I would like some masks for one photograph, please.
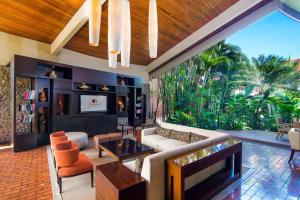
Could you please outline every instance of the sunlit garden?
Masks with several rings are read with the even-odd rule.
[[[162,106],[162,112],[166,121],[179,124],[208,129],[243,130],[249,130],[253,129],[264,130],[277,131],[278,125],[278,119],[288,124],[300,118],[300,81],[299,63],[295,60],[277,55],[261,55],[257,57],[247,57],[239,46],[238,46],[223,41],[177,66],[170,71],[163,74],[159,77],[158,86],[159,90],[152,91],[152,94]]]

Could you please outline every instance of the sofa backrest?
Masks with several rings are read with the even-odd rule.
[[[215,131],[211,131],[184,126],[167,123],[161,123],[161,127],[179,131],[190,132],[206,136],[209,138],[197,142],[185,145],[169,150],[157,153],[148,156],[144,159],[143,168],[142,166],[141,176],[147,180],[147,200],[161,200],[165,199],[165,162],[167,159],[187,152],[206,147],[214,143],[228,139],[229,135],[224,133],[220,133]]]
[[[164,197],[165,193],[165,160],[167,159],[186,152],[195,150],[202,147],[209,146],[211,143],[211,141],[207,139],[198,142],[187,145],[181,146],[177,148],[153,154],[145,158],[144,161],[141,173],[141,176],[146,179],[148,183],[147,186],[147,200],[162,200],[166,197]]]
[[[204,136],[209,138],[210,140],[211,138],[212,143],[217,143],[225,140],[229,138],[229,136],[228,134],[216,131],[209,130],[197,128],[185,126],[174,124],[163,122],[159,125],[161,125],[161,127],[168,129],[172,129],[177,131],[190,132]]]

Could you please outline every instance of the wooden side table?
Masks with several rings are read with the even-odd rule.
[[[96,200],[134,200],[132,199],[145,200],[146,198],[146,187],[145,180],[137,174],[133,172],[123,165],[119,161],[114,162],[102,165],[96,167]]]

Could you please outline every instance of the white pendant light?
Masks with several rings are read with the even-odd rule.
[[[121,42],[121,26],[122,22],[121,13],[121,0],[109,0],[108,3],[108,48],[111,54],[119,54],[121,49],[120,50]]]
[[[156,0],[149,0],[149,15],[148,24],[149,44],[150,58],[155,58],[157,57],[157,53],[158,35],[158,26],[157,11],[157,7]]]
[[[117,68],[117,56],[119,55],[116,54],[108,53],[109,67],[112,68]]]
[[[121,33],[121,66],[125,67],[129,67],[130,63],[130,59],[131,41],[131,25],[130,8],[130,4],[129,0],[121,0],[122,2],[122,8],[121,16],[122,20]]]
[[[98,46],[99,44],[100,35],[101,17],[102,8],[101,4],[101,0],[88,0],[89,10],[89,44],[92,46]]]

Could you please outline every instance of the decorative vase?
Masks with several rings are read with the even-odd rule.
[[[43,109],[41,108],[39,108],[39,117],[38,121],[39,125],[39,133],[45,133],[46,131],[46,122],[47,122],[45,114]]]
[[[40,102],[46,102],[47,101],[47,97],[45,92],[43,88],[42,87],[40,93],[39,98]]]
[[[120,83],[121,86],[125,86],[125,81],[123,80],[121,80]]]
[[[57,75],[55,71],[55,66],[52,66],[52,71],[50,71],[49,76],[51,78],[57,78]]]

